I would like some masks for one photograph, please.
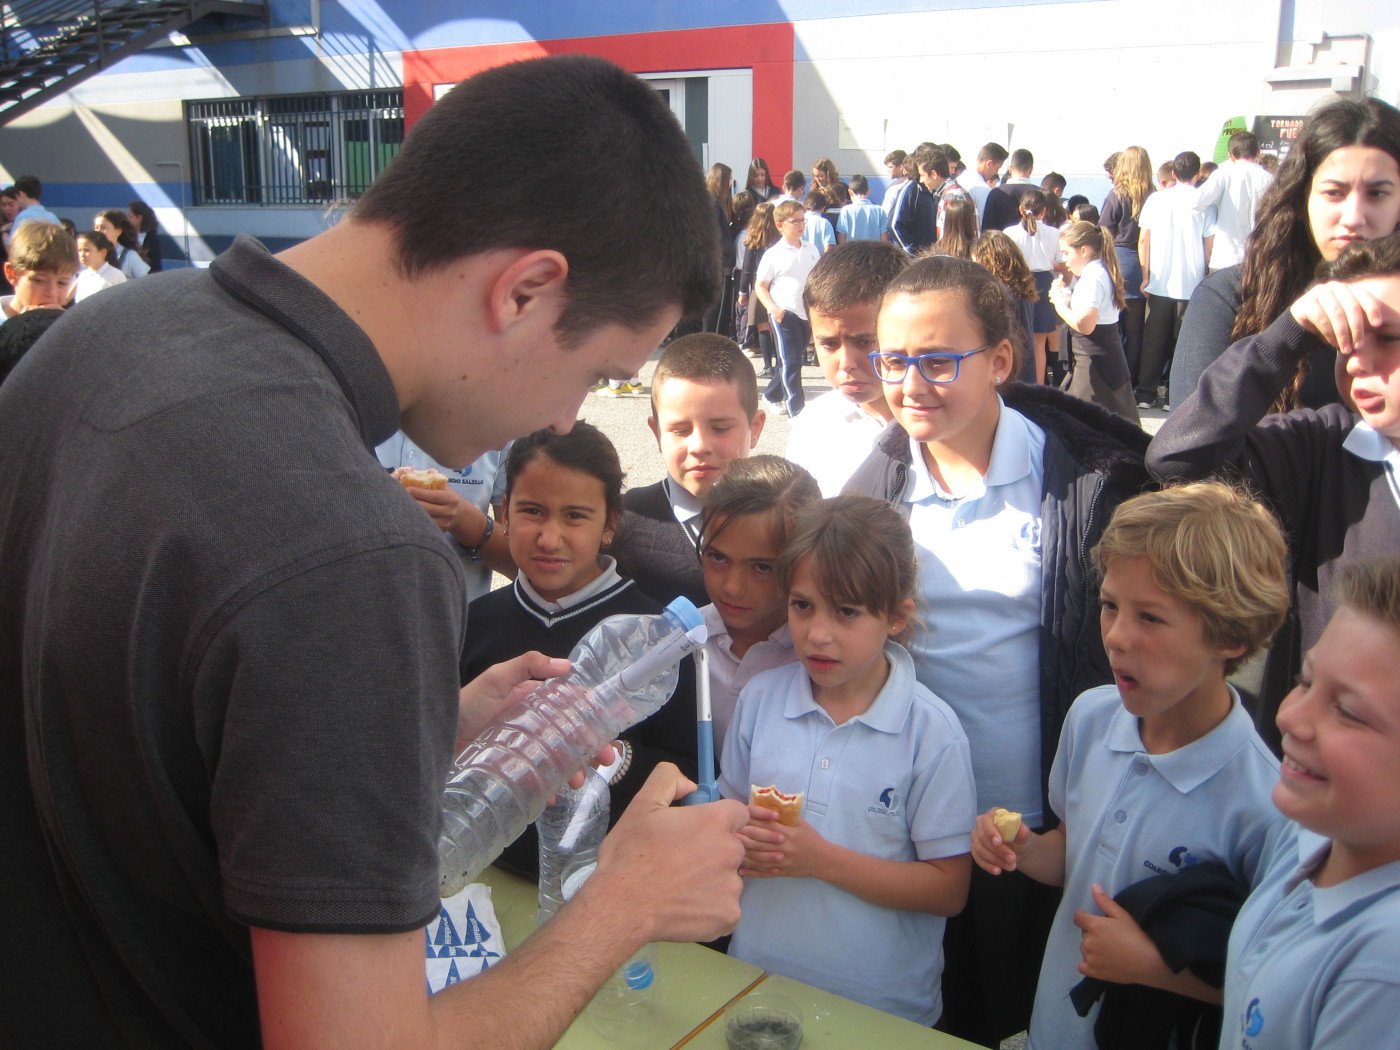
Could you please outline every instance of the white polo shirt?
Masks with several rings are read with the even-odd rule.
[[[1098,309],[1098,325],[1116,325],[1121,311],[1114,301],[1112,279],[1104,263],[1097,258],[1087,263],[1080,277],[1076,280],[1071,293],[1070,306],[1075,313],[1090,307]]]
[[[1124,709],[1116,686],[1104,686],[1086,691],[1074,702],[1064,724],[1049,783],[1051,806],[1064,823],[1067,836],[1064,893],[1045,949],[1027,1045],[1042,1050],[1094,1050],[1099,1003],[1082,1019],[1067,996],[1083,977],[1078,971],[1082,933],[1072,920],[1079,908],[1098,914],[1090,887],[1098,882],[1111,897],[1145,878],[1174,873],[1200,862],[1219,862],[1246,884],[1254,878],[1269,830],[1283,820],[1270,798],[1278,776],[1278,761],[1262,741],[1232,688],[1230,713],[1216,728],[1190,744],[1166,754],[1148,754],[1139,735],[1138,719]]]
[[[734,654],[732,637],[714,604],[708,604],[700,610],[708,633],[707,642],[710,694],[715,753],[722,756],[724,740],[736,708],[739,694],[745,685],[760,673],[794,663],[797,659],[792,643],[788,626],[785,622],[765,640],[752,644],[741,659]]]
[[[1357,458],[1383,464],[1391,494],[1400,506],[1400,449],[1387,437],[1377,431],[1364,421],[1358,421],[1343,441],[1343,448]]]
[[[1194,208],[1200,190],[1190,184],[1180,183],[1151,194],[1143,204],[1139,218],[1140,229],[1149,232],[1149,256],[1150,278],[1146,288],[1149,294],[1187,301],[1205,274],[1204,239],[1206,226],[1205,216]]]
[[[967,742],[951,709],[915,681],[910,657],[892,642],[884,648],[890,667],[889,678],[868,711],[838,726],[813,699],[807,671],[800,663],[761,674],[744,688],[724,749],[720,785],[723,796],[747,801],[750,784],[773,785],[786,792],[805,791],[803,816],[825,839],[872,857],[903,861],[945,858],[968,853],[975,814]],[[880,907],[816,878],[746,879],[741,902],[743,914],[730,946],[730,955],[927,1026],[940,1018],[943,917]]]
[[[868,456],[887,423],[846,399],[839,391],[830,390],[807,404],[803,412],[792,420],[785,457],[808,470],[817,481],[824,499],[837,496],[852,475]]]
[[[1041,507],[1044,484],[1044,431],[1003,402],[989,467],[981,485],[953,500],[934,481],[923,460],[920,444],[911,440],[912,464],[904,498],[910,505],[909,521],[919,556],[919,614],[923,621],[910,645],[919,681],[949,704],[957,714],[971,746],[979,813],[997,805],[1022,812],[1031,827],[1042,824],[1041,785],[1040,681]]]
[[[811,244],[804,242],[796,246],[781,240],[766,250],[757,267],[756,282],[768,284],[769,294],[778,307],[805,320],[807,315],[803,300],[803,291],[808,276],[820,258],[819,250]]]
[[[1207,233],[1214,237],[1209,265],[1213,270],[1243,262],[1245,243],[1254,226],[1257,205],[1272,184],[1274,178],[1256,162],[1231,159],[1214,171],[1199,191],[1194,207],[1206,217]]]
[[[1310,879],[1332,844],[1290,821],[1271,835],[1260,877],[1236,920],[1229,943],[1221,1050],[1344,1050],[1396,1046],[1400,996],[1400,968],[1395,960],[1400,938],[1400,862],[1393,862],[1327,888],[1318,888]]]

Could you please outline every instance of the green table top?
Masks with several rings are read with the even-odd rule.
[[[657,967],[657,1013],[655,1023],[634,1045],[651,1050],[661,1050],[678,1045],[720,1013],[731,1002],[764,978],[764,970],[696,944],[660,943]],[[517,946],[535,929],[537,890],[534,884],[492,866],[481,879],[492,888],[493,902],[508,952]],[[594,1030],[587,1010],[571,1026],[557,1045],[560,1050],[589,1050],[617,1047]]]

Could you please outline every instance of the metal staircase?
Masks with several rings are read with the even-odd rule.
[[[209,16],[232,15],[259,18],[266,24],[266,3],[231,0],[19,0],[10,4],[0,0],[0,124],[6,123],[67,90],[75,84],[180,29]]]

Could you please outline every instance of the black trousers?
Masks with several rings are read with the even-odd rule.
[[[1149,294],[1141,355],[1136,378],[1137,396],[1139,402],[1151,402],[1157,397],[1157,390],[1168,374],[1181,324],[1189,301]]]

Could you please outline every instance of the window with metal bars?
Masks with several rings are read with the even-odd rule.
[[[404,136],[403,98],[400,88],[342,93],[196,101],[185,103],[190,131],[195,202],[204,205],[319,205],[359,195],[399,150]]]

